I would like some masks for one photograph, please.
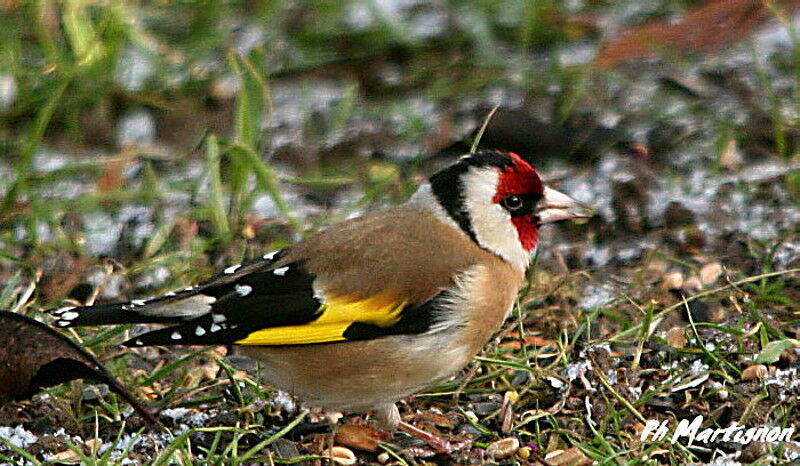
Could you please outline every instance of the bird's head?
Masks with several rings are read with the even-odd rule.
[[[591,216],[591,209],[568,196],[544,185],[534,167],[514,153],[494,152],[481,152],[464,156],[455,163],[433,175],[430,179],[430,192],[449,218],[453,220],[467,236],[481,247],[494,253],[520,268],[526,268],[529,262],[530,254],[537,246],[539,227],[543,224]]]

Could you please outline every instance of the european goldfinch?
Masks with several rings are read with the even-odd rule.
[[[514,153],[482,152],[466,156],[430,177],[406,203],[337,224],[292,246],[240,265],[232,265],[203,283],[152,299],[55,310],[58,327],[143,323],[174,324],[135,337],[123,344],[134,347],[153,345],[240,345],[246,354],[264,363],[266,382],[313,405],[337,411],[362,412],[373,411],[384,428],[414,430],[401,421],[395,402],[454,375],[472,360],[506,319],[520,288],[542,224],[589,216],[586,206],[543,184],[534,167]]]

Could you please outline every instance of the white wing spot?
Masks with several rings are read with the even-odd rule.
[[[70,307],[72,306],[68,307],[63,307],[54,311],[53,310],[53,314],[58,315],[62,314],[68,311],[75,309],[75,307]]]
[[[174,292],[169,292],[165,294],[165,297],[171,297],[176,295],[176,293]]]
[[[60,320],[56,323],[61,327],[65,327],[69,325],[71,323],[68,321]]]
[[[222,329],[223,328],[216,324],[212,324],[210,327],[210,332],[214,333]]]
[[[243,297],[246,296],[252,292],[252,287],[248,285],[243,285],[235,284],[235,289],[238,294]]]
[[[195,335],[198,336],[202,336],[207,332],[201,326],[197,326],[195,330]]]
[[[234,265],[227,267],[224,271],[225,274],[232,274],[241,267],[241,264],[238,264]]]
[[[144,306],[145,304],[145,300],[137,299],[139,300],[132,300],[131,303],[132,305],[137,306]]]
[[[138,339],[133,342],[138,346],[143,346],[143,344],[142,340]]]
[[[225,315],[221,314],[213,314],[212,312],[212,318],[213,322],[218,324],[219,323],[225,322],[227,319],[227,317]]]
[[[80,316],[78,312],[69,311],[71,312],[65,312],[61,317],[62,320],[69,321],[73,320]]]
[[[121,308],[125,311],[129,311],[133,309],[133,306],[129,305],[122,305]]]
[[[280,250],[276,250],[266,254],[263,257],[263,259],[268,260],[272,260],[279,251]]]
[[[281,276],[285,276],[289,269],[289,266],[283,266],[285,267],[278,268],[274,270],[273,271],[274,275]]]
[[[190,287],[186,287],[183,291],[190,291],[194,290],[194,286],[188,286]]]
[[[182,336],[178,331],[176,331],[171,334],[171,339],[175,340],[179,340],[183,337]]]

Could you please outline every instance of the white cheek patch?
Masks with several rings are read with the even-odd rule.
[[[519,239],[519,234],[512,222],[510,214],[501,206],[492,200],[495,195],[498,182],[499,173],[493,168],[474,168],[463,176],[463,181],[465,189],[465,206],[470,215],[473,231],[478,242],[481,246],[495,253],[519,269],[524,270],[528,267],[530,256],[523,247]]]

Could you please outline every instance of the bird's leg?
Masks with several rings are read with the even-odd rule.
[[[333,456],[333,448],[335,444],[335,439],[339,421],[343,416],[342,412],[330,411],[325,410],[323,414],[324,418],[330,426],[330,433],[326,435],[328,456],[333,464],[334,463]]]
[[[390,432],[397,428],[421,440],[438,451],[449,454],[457,449],[448,441],[427,432],[401,420],[398,409],[395,404],[391,404],[376,409],[376,416],[379,426],[383,429],[390,431]]]
[[[416,427],[409,423],[401,421],[397,425],[397,427],[407,433],[420,439],[436,450],[443,453],[450,454],[457,449],[448,441],[436,436]]]

